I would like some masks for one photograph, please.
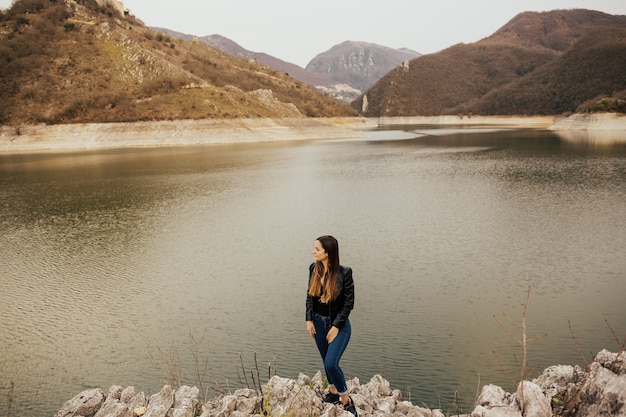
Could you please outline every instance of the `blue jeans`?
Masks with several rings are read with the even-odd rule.
[[[348,390],[343,372],[339,365],[339,362],[348,344],[351,334],[351,328],[349,320],[346,320],[344,327],[339,332],[335,339],[329,344],[326,340],[327,335],[332,326],[330,317],[321,316],[315,313],[314,320],[314,324],[316,332],[315,337],[316,344],[323,360],[326,376],[330,385],[335,387],[340,395],[346,394]]]

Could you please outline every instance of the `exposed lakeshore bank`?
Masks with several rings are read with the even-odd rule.
[[[16,127],[0,126],[0,153],[40,152],[45,151],[74,151],[119,148],[151,147],[254,142],[346,138],[364,134],[353,126],[358,123],[369,124],[366,119],[355,120],[299,118],[269,119],[260,118],[256,119],[213,119],[118,123],[97,123],[46,125],[32,125]]]
[[[6,154],[32,152],[58,152],[121,148],[154,147],[257,142],[359,138],[365,136],[365,131],[377,128],[410,125],[464,125],[469,126],[484,125],[517,128],[551,129],[560,132],[581,132],[626,131],[626,115],[607,114],[573,115],[567,118],[552,116],[432,116],[365,118],[345,118],[215,119],[187,120],[122,123],[99,123],[13,126],[0,126],[0,153]]]

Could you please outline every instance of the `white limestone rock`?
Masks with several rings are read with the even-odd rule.
[[[94,416],[104,402],[105,396],[99,388],[97,389],[85,390],[66,402],[60,410],[54,417],[73,417]]]

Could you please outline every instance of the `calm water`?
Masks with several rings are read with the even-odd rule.
[[[569,322],[582,352],[588,359],[600,349],[618,347],[605,319],[621,339],[626,332],[626,145],[575,144],[543,131],[435,130],[420,126],[423,135],[380,131],[358,140],[109,151],[75,154],[0,156],[0,414],[6,409],[9,382],[14,382],[13,416],[52,416],[64,402],[86,388],[130,385],[149,394],[159,391],[165,371],[149,359],[175,346],[187,373],[186,383],[197,384],[188,334],[207,337],[212,380],[232,389],[241,387],[236,366],[241,353],[247,371],[253,370],[255,351],[264,382],[268,362],[275,362],[279,376],[313,375],[321,367],[316,348],[304,329],[304,300],[313,239],[324,233],[338,237],[342,263],[353,267],[356,286],[356,308],[351,317],[354,335],[342,362],[347,376],[364,383],[379,372],[414,403],[451,410],[455,391],[467,408],[481,385],[495,383],[510,390],[513,384],[504,371],[515,374],[515,357],[520,358],[521,349],[492,317],[520,320],[527,289],[532,288],[527,314],[529,337],[548,335],[529,345],[529,365],[537,374],[550,364],[583,364],[569,331]]]

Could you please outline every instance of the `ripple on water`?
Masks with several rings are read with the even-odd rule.
[[[0,334],[4,335],[0,350],[0,379],[17,382],[20,414],[47,417],[82,389],[120,384],[155,393],[161,382],[148,354],[177,342],[182,362],[194,369],[187,341],[190,330],[206,334],[215,378],[238,386],[235,362],[241,352],[247,369],[254,369],[254,351],[262,370],[275,359],[281,376],[313,375],[320,367],[319,353],[304,330],[304,291],[313,237],[330,232],[340,239],[343,263],[353,266],[358,302],[352,316],[353,336],[342,363],[347,374],[364,382],[379,372],[418,403],[448,407],[456,390],[462,399],[474,400],[478,378],[485,384],[500,380],[494,350],[510,370],[520,349],[492,318],[504,314],[517,320],[529,285],[533,289],[528,310],[529,332],[550,335],[532,345],[531,368],[538,370],[555,363],[579,363],[568,329],[569,319],[585,352],[613,342],[602,321],[608,317],[618,334],[622,332],[624,270],[622,248],[626,246],[626,160],[623,155],[564,150],[552,137],[519,137],[503,132],[485,132],[481,140],[447,134],[434,137],[277,145],[247,148],[207,147],[184,153],[177,150],[140,151],[72,165],[81,155],[63,159],[64,166],[30,164],[30,172],[0,175],[0,287]]]

